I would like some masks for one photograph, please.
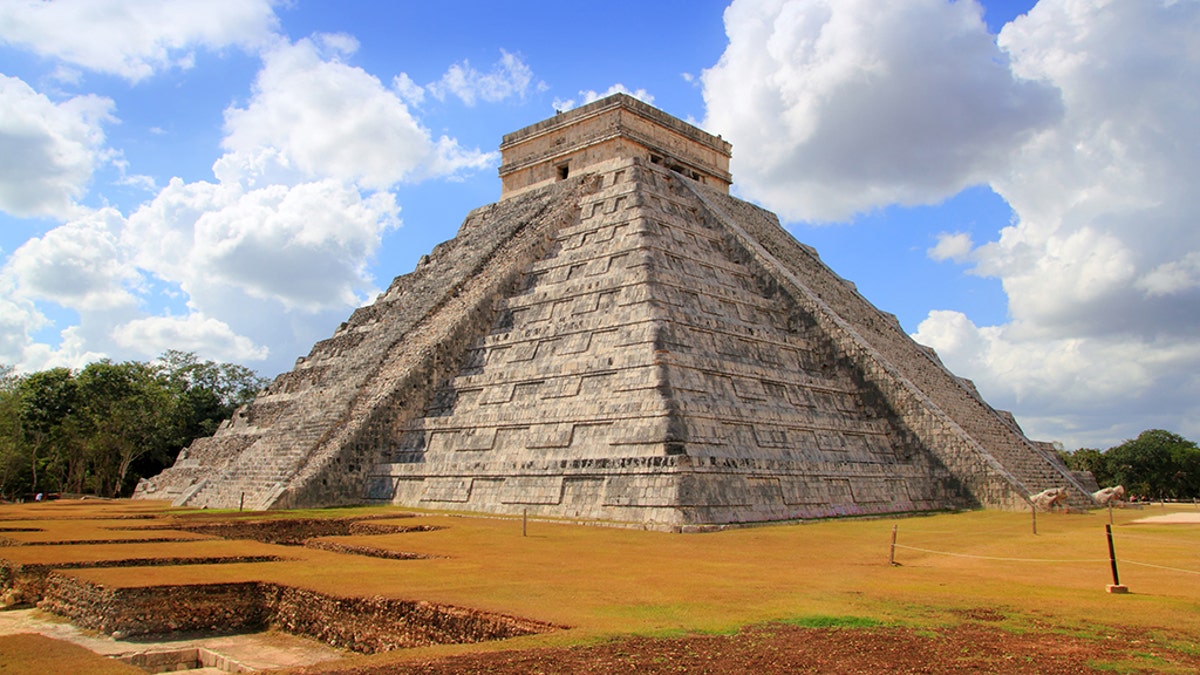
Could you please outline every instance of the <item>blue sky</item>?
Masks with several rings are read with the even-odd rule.
[[[626,91],[733,142],[734,193],[777,212],[795,235],[964,377],[972,378],[992,405],[1012,410],[1032,437],[1105,448],[1152,426],[1200,437],[1200,231],[1196,222],[1200,168],[1200,3],[1195,0],[1057,0],[994,2],[931,0],[662,0],[655,2],[272,2],[268,0],[0,0],[0,362],[25,371],[108,358],[146,360],[171,347],[277,374],[461,224],[466,212],[499,197],[497,146],[502,135],[614,90]]]

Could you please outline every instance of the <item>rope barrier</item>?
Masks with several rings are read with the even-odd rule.
[[[1109,594],[1128,594],[1128,587],[1120,583],[1118,572],[1118,560],[1115,553],[1110,508],[1109,521],[1105,526],[1109,559],[1058,559],[987,556],[930,549],[897,543],[898,524],[892,526],[889,565],[896,566],[895,553],[897,548],[929,554],[969,559],[1013,563],[1061,564],[1086,565],[1110,563],[1113,582],[1105,588]],[[1165,537],[1122,533],[1121,539],[1126,540],[1155,542],[1161,545],[1178,546],[1187,546],[1191,542],[1183,542]],[[1126,559],[1122,559],[1123,563],[1183,574],[1200,575],[1200,571]],[[1030,508],[1033,519],[1033,534],[1037,536],[1036,515],[1036,508]],[[917,529],[917,535],[937,534],[933,531],[921,531]]]
[[[1121,558],[1121,564],[1132,564],[1140,566],[1191,574],[1200,575],[1200,571],[1183,569],[1140,562]]]
[[[1120,540],[1130,540],[1147,541],[1190,548],[1195,546],[1195,542],[1162,537],[1148,536],[1133,534],[1129,534],[1124,531],[1115,534],[1115,537]]]
[[[900,548],[933,554],[976,559],[1009,562],[1061,563],[1107,563],[1109,559],[1052,559],[1030,558],[1016,558],[987,556],[941,551],[909,546],[901,544],[896,544],[896,548]]]
[[[897,543],[894,547],[931,554],[963,558],[1007,562],[1045,563],[1064,564],[1100,564],[1109,562],[1109,559],[1054,559],[1032,558],[1021,558],[986,556],[935,550],[905,545]],[[1200,571],[1153,564],[1122,558],[1121,563],[1183,573],[1200,575]]]

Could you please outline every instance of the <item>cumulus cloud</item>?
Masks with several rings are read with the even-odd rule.
[[[393,89],[402,101],[414,105],[419,105],[424,101],[425,89],[412,80],[406,73],[402,73],[393,78]]]
[[[621,83],[616,83],[603,92],[598,92],[594,90],[580,90],[578,94],[579,98],[577,104],[577,99],[555,99],[553,105],[556,110],[565,111],[581,105],[585,105],[605,97],[618,93],[623,93],[649,104],[653,104],[654,96],[642,88],[631,90]]]
[[[964,316],[934,312],[919,328],[916,338],[938,349],[949,364],[984,384],[980,387],[1012,402],[1046,432],[1080,444],[1116,442],[1154,425],[1193,435],[1200,433],[1200,350],[1194,336],[1200,333],[1200,197],[1194,187],[1200,176],[1200,95],[1193,83],[1200,81],[1200,56],[1193,37],[1200,33],[1200,3],[1130,0],[1078,2],[1045,0],[1003,29],[997,43],[1009,54],[1014,73],[1056,87],[1065,106],[1062,120],[1015,149],[1011,167],[990,177],[992,188],[1012,205],[1016,220],[995,239],[972,251],[976,273],[999,278],[1008,296],[1011,324],[979,328]]]
[[[729,44],[719,62],[701,76],[708,111],[704,126],[733,142],[736,188],[793,220],[833,221],[884,205],[934,203],[972,184],[987,184],[1013,208],[1012,224],[981,244],[962,232],[941,233],[927,256],[971,265],[965,272],[999,279],[1008,298],[1009,323],[981,327],[959,312],[932,311],[914,336],[937,349],[952,370],[975,380],[991,402],[1013,409],[1031,433],[1076,445],[1113,443],[1154,425],[1200,435],[1200,352],[1194,337],[1200,333],[1200,195],[1194,188],[1200,178],[1200,52],[1194,47],[1200,30],[1200,3],[1165,0],[1044,0],[991,37],[973,0],[881,3],[858,0],[735,0],[724,15]]]
[[[1083,337],[1066,334],[1047,335],[1019,322],[998,326],[978,326],[959,311],[932,311],[913,336],[919,342],[935,347],[943,362],[954,372],[971,377],[989,402],[1016,412],[1025,431],[1034,438],[1062,440],[1070,447],[1108,447],[1147,428],[1167,428],[1190,437],[1200,436],[1200,343],[1181,336],[1115,336]]]
[[[316,335],[378,291],[368,267],[386,232],[399,226],[399,208],[392,190],[396,185],[432,177],[448,177],[495,164],[496,155],[462,147],[453,137],[433,137],[411,112],[400,92],[347,62],[359,45],[351,36],[317,35],[291,43],[277,41],[262,52],[263,62],[248,99],[225,110],[223,153],[213,164],[213,180],[171,179],[162,189],[127,173],[119,152],[105,155],[124,180],[157,193],[126,216],[109,207],[94,212],[74,206],[75,217],[14,251],[1,271],[5,337],[0,343],[0,358],[27,368],[82,364],[87,357],[149,358],[169,347],[193,350],[207,358],[250,361],[306,350]],[[56,106],[27,88],[20,90],[23,125],[76,108],[104,112],[111,103],[83,98]],[[79,322],[62,330],[57,348],[42,341],[49,324],[38,303],[49,303],[78,312]],[[143,303],[159,291],[175,295],[172,312],[147,317]],[[97,156],[103,138],[96,130],[92,134],[58,135]],[[74,187],[59,189],[61,203],[74,196]],[[85,181],[90,168],[72,176],[71,186]],[[17,124],[4,116],[0,130]],[[280,354],[269,354],[266,345],[280,348]]]
[[[1160,264],[1137,280],[1136,286],[1150,297],[1177,295],[1200,287],[1200,251],[1190,251],[1180,259]]]
[[[114,209],[106,208],[79,217],[28,241],[14,252],[0,270],[0,363],[11,364],[23,372],[61,366],[76,368],[107,355],[99,345],[107,341],[106,332],[113,322],[136,313],[136,298],[132,291],[142,278],[117,244],[115,234],[122,218]],[[44,341],[44,333],[55,326],[40,307],[40,303],[51,303],[73,310],[79,317],[79,322],[59,330],[59,344],[53,347]]]
[[[11,0],[0,5],[0,41],[91,70],[137,81],[169,67],[190,67],[194,61],[194,48],[199,47],[216,50],[229,46],[256,48],[266,43],[278,26],[271,0],[56,0],[50,3],[39,0]]]
[[[397,184],[437,176],[451,176],[494,164],[494,155],[463,147],[450,137],[433,138],[407,107],[415,93],[386,88],[376,77],[347,62],[358,42],[345,35],[319,35],[268,49],[248,102],[225,110],[224,154],[213,164],[214,181],[171,180],[155,197],[130,215],[121,239],[139,269],[180,290],[187,299],[188,315],[144,318],[126,324],[113,334],[120,344],[152,351],[191,331],[207,346],[206,354],[237,354],[244,359],[265,358],[265,344],[299,352],[313,339],[313,332],[377,292],[368,267],[386,231],[399,226],[399,208],[390,189]]]
[[[31,239],[14,251],[7,262],[6,271],[16,280],[18,293],[27,298],[51,301],[61,306],[81,311],[103,311],[136,305],[136,299],[128,288],[139,280],[138,272],[124,260],[125,256],[118,248],[118,233],[123,219],[115,209],[105,208],[55,228],[40,237]]]
[[[951,233],[942,232],[937,235],[937,245],[927,250],[928,257],[936,261],[950,260],[959,263],[967,261],[973,247],[971,235],[963,232]]]
[[[707,111],[704,127],[734,143],[733,170],[740,192],[793,220],[838,221],[886,204],[933,204],[1010,166],[1012,146],[1028,140],[1062,116],[1057,91],[1039,80],[1016,77],[981,19],[981,8],[973,1],[917,0],[890,3],[862,0],[735,0],[724,13],[729,44],[716,65],[701,74]]]
[[[183,316],[165,316],[136,319],[116,328],[113,333],[116,343],[122,346],[135,349],[139,352],[157,354],[173,349],[204,354],[206,358],[237,363],[262,360],[268,356],[268,349],[243,336],[235,334],[226,323],[198,312]]]
[[[26,352],[34,342],[33,334],[49,324],[48,320],[36,307],[32,300],[19,294],[17,287],[17,279],[7,270],[0,270],[0,364],[9,365],[18,365],[22,363]]]
[[[108,357],[107,353],[89,348],[94,341],[85,336],[81,324],[64,328],[60,334],[60,341],[58,347],[53,347],[43,342],[31,342],[22,353],[20,359],[15,362],[18,370],[24,372],[30,372],[59,367],[63,367],[78,370],[93,362]]]
[[[94,95],[78,96],[57,104],[33,89],[22,80],[0,74],[0,209],[17,216],[68,216],[71,212],[74,201],[83,194],[97,165],[103,162],[105,156],[102,123],[112,120],[113,101]]]
[[[524,97],[533,81],[533,73],[529,66],[517,55],[501,50],[501,57],[488,72],[484,73],[474,69],[467,60],[451,66],[439,81],[426,85],[425,90],[436,99],[443,100],[450,95],[457,96],[465,105],[472,106],[479,100],[487,102],[497,102],[513,96]]]
[[[1050,326],[1083,314],[1097,318],[1086,327],[1092,335],[1139,330],[1120,318],[1135,315],[1140,323],[1151,320],[1158,330],[1193,333],[1200,327],[1200,293],[1194,272],[1200,248],[1200,195],[1193,189],[1200,174],[1200,94],[1193,85],[1200,80],[1200,55],[1193,43],[1200,26],[1200,4],[1124,1],[1112,2],[1043,2],[1000,32],[999,43],[1012,54],[1014,71],[1052,83],[1060,89],[1068,110],[1062,123],[1020,149],[1014,171],[994,178],[993,187],[1013,206],[1019,221],[979,251],[981,271],[1003,279],[1017,317]]]
[[[229,153],[218,163],[226,178],[244,180],[256,173],[268,182],[332,177],[374,189],[384,189],[403,180],[487,167],[495,163],[494,155],[462,148],[451,138],[432,139],[429,131],[419,124],[401,98],[372,75],[343,61],[358,45],[344,36],[320,36],[277,47],[264,55],[264,65],[255,82],[253,96],[245,108],[231,107],[225,111],[226,136],[222,145]]]
[[[356,188],[331,179],[290,185],[274,185],[246,191],[234,184],[187,183],[175,178],[156,198],[131,215],[123,239],[135,254],[138,265],[164,280],[179,284],[201,310],[217,315],[228,308],[203,306],[205,287],[224,286],[235,288],[251,297],[277,302],[285,308],[310,312],[358,304],[373,287],[366,265],[387,228],[396,226],[398,209],[390,192],[379,192],[365,197]]]

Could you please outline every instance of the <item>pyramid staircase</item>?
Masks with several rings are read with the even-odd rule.
[[[168,471],[139,485],[138,496],[171,499],[179,504],[260,509],[376,502],[471,511],[536,514],[682,530],[737,523],[971,507],[1027,508],[1030,494],[1066,486],[1074,505],[1091,506],[1090,496],[1053,453],[1026,438],[1010,415],[990,408],[976,391],[905,334],[894,317],[879,311],[782,229],[774,215],[727,195],[728,173],[711,159],[729,146],[628,97],[616,96],[506,136],[505,199],[470,213],[455,238],[440,245],[370,305],[360,309],[212,437],[195,442]]]

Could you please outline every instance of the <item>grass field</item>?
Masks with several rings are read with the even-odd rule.
[[[262,580],[343,596],[381,596],[443,603],[550,622],[566,629],[491,644],[449,645],[357,658],[366,663],[473,651],[592,643],[624,635],[667,636],[732,630],[772,620],[815,626],[897,625],[925,629],[962,623],[984,611],[997,630],[1058,632],[1095,638],[1128,627],[1146,631],[1184,653],[1200,653],[1200,525],[1133,524],[1137,518],[1195,509],[1189,506],[1115,510],[1113,531],[1122,582],[1130,588],[1127,595],[1109,594],[1110,572],[1104,528],[1108,512],[1039,514],[1035,536],[1028,513],[986,511],[892,519],[846,520],[749,528],[687,535],[531,521],[523,537],[521,519],[465,517],[374,508],[257,514],[181,511],[148,502],[57,503],[0,507],[1,557],[14,563],[61,564],[128,558],[279,556],[277,562],[70,569],[69,573],[110,587]],[[330,537],[332,541],[428,556],[418,560],[389,560],[301,547],[217,539],[161,527],[231,518],[360,517],[396,514],[395,525],[437,525],[436,531]],[[893,526],[897,529],[896,566],[888,564]],[[0,673],[12,653],[0,644]]]

